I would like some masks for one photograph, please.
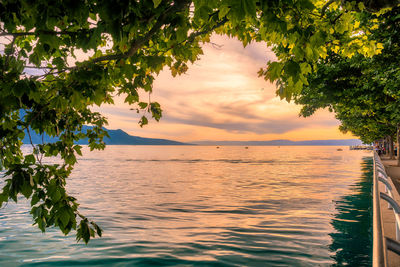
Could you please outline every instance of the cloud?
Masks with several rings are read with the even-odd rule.
[[[226,131],[236,133],[252,133],[261,134],[276,133],[281,134],[290,131],[294,129],[304,127],[298,122],[294,122],[271,120],[265,120],[261,122],[250,122],[243,121],[239,122],[227,121],[220,122],[215,120],[213,120],[212,116],[207,116],[203,114],[202,116],[194,116],[190,118],[182,119],[184,118],[168,118],[167,122],[180,123],[188,125],[193,125],[225,130]]]
[[[210,43],[203,46],[204,54],[199,61],[189,67],[188,73],[173,79],[168,69],[163,70],[155,81],[151,101],[159,101],[164,111],[160,124],[150,121],[150,125],[140,128],[137,123],[141,115],[129,110],[129,106],[123,103],[123,98],[116,98],[116,106],[105,106],[100,109],[109,118],[110,128],[121,128],[132,134],[149,137],[168,138],[184,141],[205,139],[224,140],[261,140],[286,138],[296,140],[321,139],[321,133],[332,139],[349,138],[338,132],[336,128],[339,123],[332,114],[325,111],[319,112],[310,118],[300,118],[298,114],[301,107],[280,100],[275,94],[275,86],[258,77],[257,72],[260,68],[266,66],[267,61],[276,59],[265,43],[253,43],[244,48],[240,41],[221,36],[213,36],[211,41],[222,46],[220,49]],[[145,100],[149,96],[141,93]]]

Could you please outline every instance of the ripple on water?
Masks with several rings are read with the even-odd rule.
[[[104,236],[85,245],[76,243],[73,236],[63,237],[56,229],[49,229],[45,235],[32,226],[27,202],[21,199],[18,204],[9,204],[0,211],[0,266],[180,266],[315,266],[346,265],[370,266],[370,193],[371,161],[368,154],[358,151],[350,151],[344,154],[336,151],[337,147],[252,147],[251,151],[238,147],[227,147],[216,151],[214,147],[166,147],[110,146],[103,152],[85,153],[69,181],[68,191],[79,198],[82,212],[97,221],[104,229]]]

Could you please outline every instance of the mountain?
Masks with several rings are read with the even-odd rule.
[[[116,130],[107,130],[110,137],[111,138],[105,138],[105,140],[106,144],[113,145],[192,145],[190,144],[184,143],[171,140],[163,139],[146,138],[137,136],[132,136],[120,129]]]
[[[223,146],[343,146],[362,145],[361,141],[357,139],[319,140],[300,141],[282,140],[260,141],[195,141],[190,143],[184,143],[171,140],[163,139],[146,138],[137,136],[132,136],[120,129],[116,130],[112,130],[106,129],[110,137],[103,139],[107,145],[200,145]],[[31,131],[31,137],[34,144],[42,143],[42,136]],[[45,135],[43,137],[43,142],[48,143],[57,141],[58,138]],[[26,133],[22,143],[28,144],[30,143],[28,134]],[[78,144],[88,144],[87,140],[80,140]],[[90,129],[90,126],[84,126],[83,131]]]
[[[345,146],[360,145],[363,143],[357,139],[339,139],[337,140],[316,140],[300,141],[282,140],[260,141],[200,141],[192,142],[192,144],[202,145],[223,146]]]
[[[120,129],[116,130],[112,130],[106,129],[110,137],[111,138],[104,138],[105,143],[108,145],[190,145],[190,144],[169,140],[165,139],[161,139],[147,138],[136,136],[132,136]],[[45,134],[42,141],[42,136],[31,131],[30,130],[31,134],[32,142],[35,144],[39,144],[43,142],[45,143],[54,142],[59,139],[55,137],[51,137]],[[22,142],[25,144],[30,144],[29,136],[25,131],[25,137]],[[88,144],[87,140],[80,140],[77,144]],[[91,127],[85,125],[82,130],[85,131]]]

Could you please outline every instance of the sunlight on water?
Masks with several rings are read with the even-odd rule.
[[[336,151],[337,147],[242,147],[232,147],[154,146],[109,146],[104,152],[85,152],[68,183],[68,191],[81,202],[81,212],[94,219],[105,231],[103,238],[92,240],[89,245],[77,244],[73,235],[65,237],[52,228],[44,234],[32,226],[28,207],[25,201],[14,204],[10,203],[0,210],[0,266],[70,266],[105,265],[128,266],[136,265],[269,266],[325,266],[349,264],[360,266],[370,266],[371,154],[361,151]]]

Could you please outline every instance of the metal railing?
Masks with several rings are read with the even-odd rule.
[[[400,206],[393,198],[393,189],[390,180],[380,159],[376,152],[374,152],[374,166],[373,189],[373,266],[387,266],[387,250],[393,251],[400,256]],[[393,209],[395,220],[396,240],[384,236],[384,235],[380,202],[380,198],[388,202],[388,208]],[[385,192],[380,192],[379,187],[379,182],[383,183],[385,187]]]

